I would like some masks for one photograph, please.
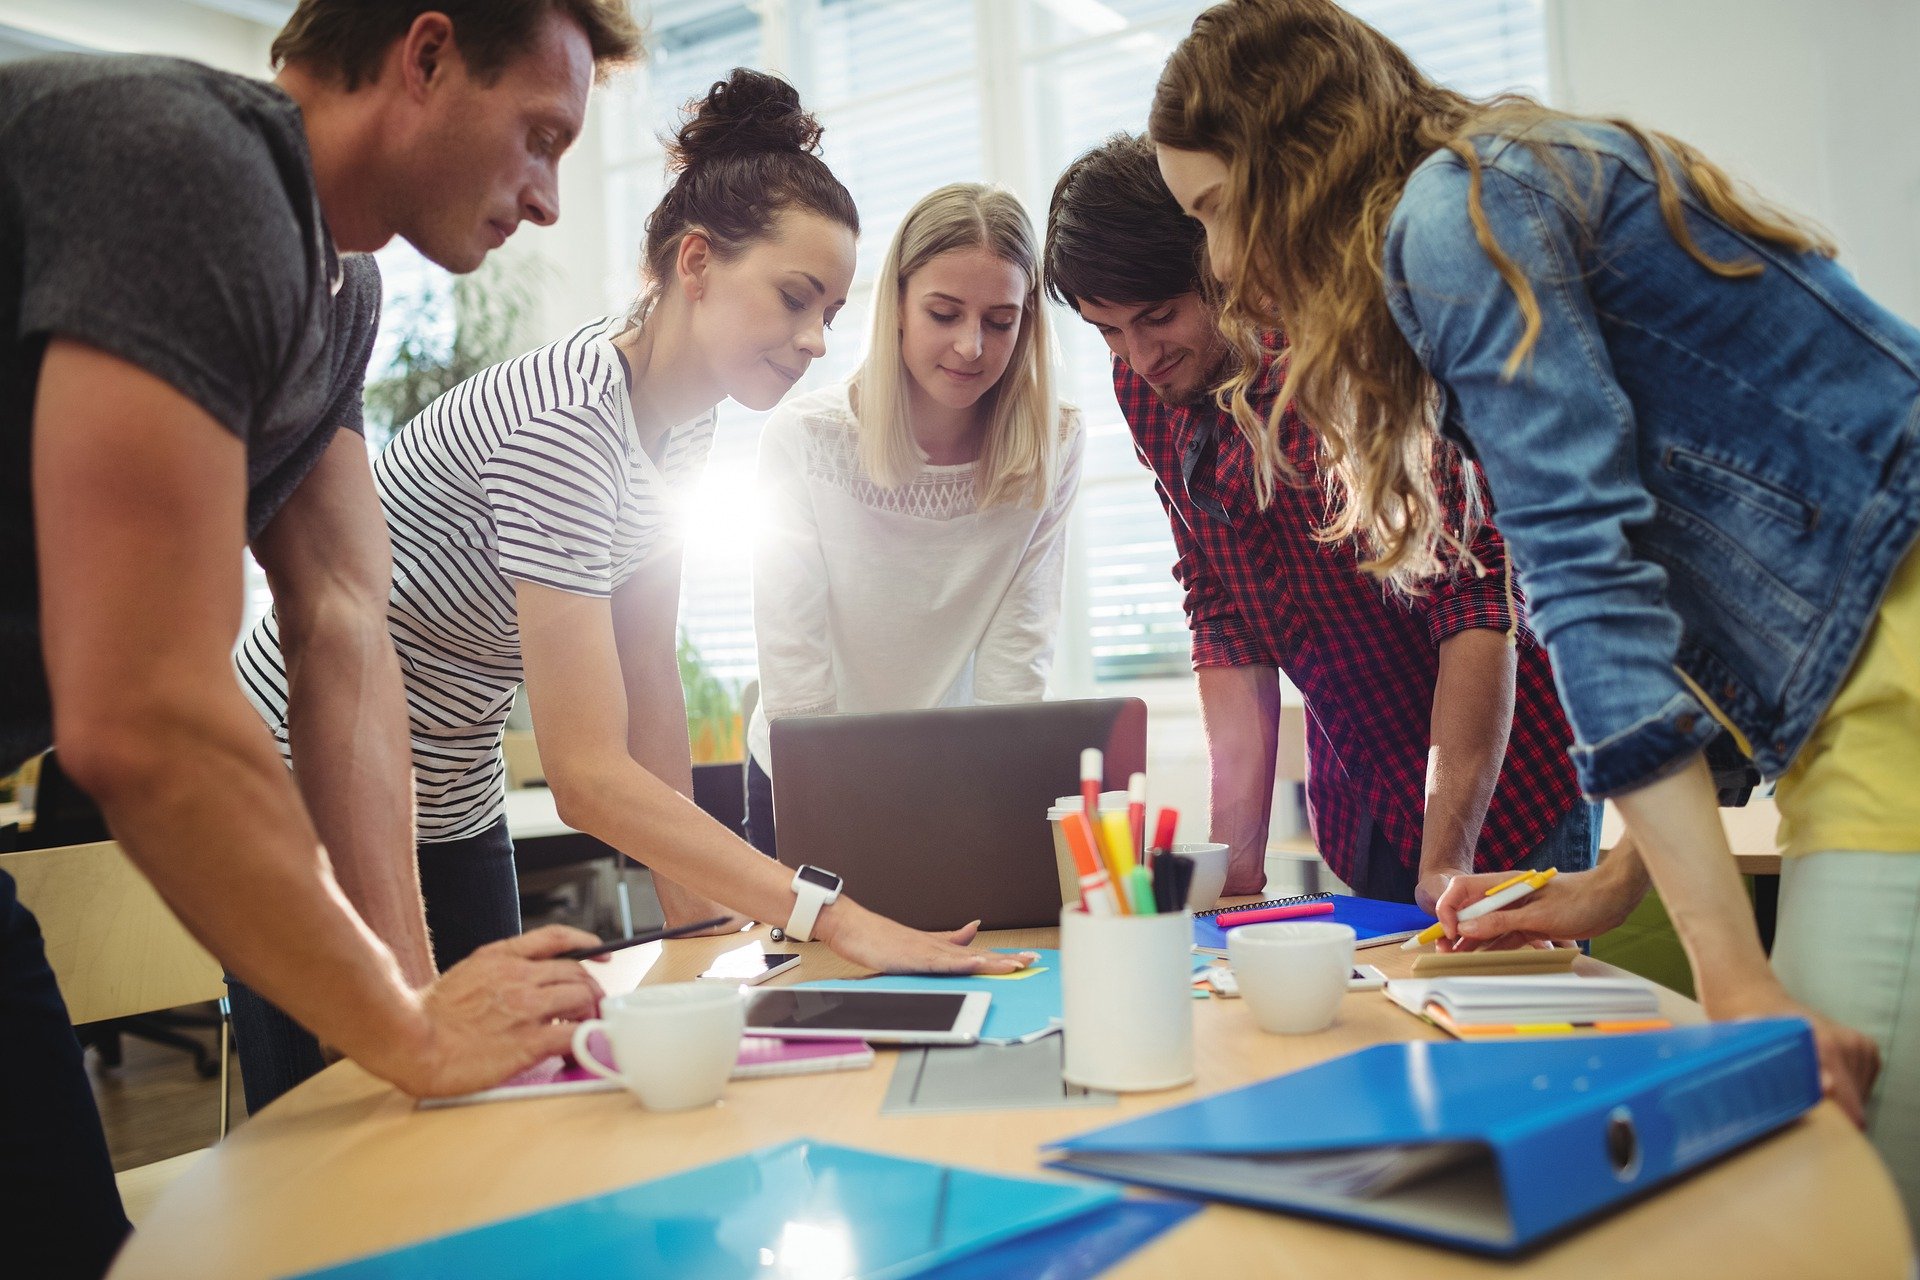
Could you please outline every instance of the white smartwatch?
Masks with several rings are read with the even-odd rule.
[[[821,910],[838,900],[842,891],[843,879],[833,872],[809,864],[798,867],[791,885],[796,895],[796,903],[783,932],[788,939],[803,942],[811,940],[813,927]]]

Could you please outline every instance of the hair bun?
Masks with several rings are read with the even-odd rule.
[[[688,103],[683,123],[668,146],[669,169],[677,172],[721,157],[773,152],[816,153],[823,126],[802,107],[797,89],[778,76],[746,68],[735,68],[725,80],[715,82],[704,97]]]

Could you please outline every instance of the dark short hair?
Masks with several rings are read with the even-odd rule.
[[[1152,144],[1143,135],[1115,134],[1074,160],[1058,179],[1049,207],[1043,277],[1048,295],[1078,311],[1080,299],[1112,304],[1153,303],[1208,289],[1211,281],[1204,268],[1205,231],[1183,212],[1161,178]]]
[[[422,13],[439,12],[451,20],[459,52],[476,79],[489,82],[532,45],[539,27],[553,13],[576,23],[585,31],[597,71],[603,73],[639,57],[642,36],[625,0],[302,0],[271,45],[271,65],[296,64],[341,80],[349,92],[377,79],[388,48],[405,34]]]

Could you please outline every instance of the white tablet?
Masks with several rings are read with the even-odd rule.
[[[755,992],[749,998],[745,1028],[751,1034],[788,1038],[859,1039],[882,1044],[951,1045],[976,1043],[992,996],[988,993],[874,989],[843,990],[788,987]]]

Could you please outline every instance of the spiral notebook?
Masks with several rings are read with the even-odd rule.
[[[861,1040],[784,1040],[770,1037],[744,1036],[731,1078],[737,1080],[782,1075],[805,1074],[864,1069],[875,1062],[872,1048]],[[623,1083],[597,1075],[566,1057],[552,1057],[506,1080],[500,1086],[463,1095],[421,1099],[417,1106],[428,1109],[485,1102],[528,1099],[618,1090]],[[588,1048],[603,1061],[611,1061],[611,1053],[602,1034],[594,1032]]]
[[[1357,949],[1401,942],[1435,922],[1435,918],[1411,904],[1329,893],[1319,893],[1230,906],[1195,913],[1193,920],[1193,948],[1198,953],[1226,957],[1228,931],[1220,927],[1215,917],[1231,912],[1331,901],[1334,907],[1333,914],[1310,917],[1312,921],[1346,924],[1354,929]]]

